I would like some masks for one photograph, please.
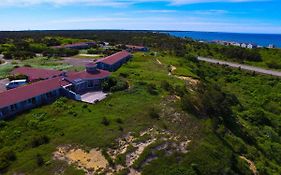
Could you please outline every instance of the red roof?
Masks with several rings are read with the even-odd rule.
[[[126,51],[121,51],[119,52],[118,52],[114,54],[104,58],[97,60],[97,62],[100,62],[111,65],[114,64],[119,61],[125,58],[126,57],[130,56],[130,53]]]
[[[109,76],[110,76],[111,73],[107,71],[103,70],[97,69],[97,72],[95,73],[88,73],[87,71],[75,72],[68,73],[66,79],[72,81],[78,80],[81,79],[103,79]]]
[[[42,79],[46,79],[61,75],[62,73],[61,71],[46,69],[33,68],[27,67],[21,67],[13,70],[12,73],[13,75],[20,74],[28,76],[29,80],[32,81]]]
[[[62,78],[61,77],[58,77],[50,79],[42,81],[41,81],[31,84],[23,86],[13,89],[0,93],[0,108],[6,107],[32,98],[49,92],[53,90],[55,90],[61,87],[69,84],[67,81],[62,80]]]

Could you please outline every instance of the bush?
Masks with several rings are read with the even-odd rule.
[[[7,122],[6,122],[2,120],[0,122],[0,128],[5,128],[3,127],[7,126]]]
[[[8,77],[10,81],[17,80],[27,79],[26,80],[28,79],[28,76],[24,75],[11,75]]]
[[[173,89],[173,88],[169,83],[168,81],[164,80],[162,81],[161,82],[161,86],[164,90],[168,91],[172,91]]]
[[[123,120],[121,118],[117,118],[116,121],[117,123],[122,124],[123,124]]]
[[[11,162],[16,160],[16,156],[14,152],[11,150],[1,150],[0,153],[0,175],[2,170],[3,171],[5,170],[10,166]]]
[[[44,165],[45,163],[44,159],[43,159],[42,155],[38,154],[37,154],[35,158],[36,160],[37,165],[40,167]]]
[[[124,81],[120,80],[122,81],[118,81],[116,85],[110,88],[110,91],[113,92],[121,91],[125,90],[129,88],[129,86],[128,82]]]
[[[158,92],[155,84],[148,84],[147,87],[147,91],[152,95],[158,95]]]
[[[110,121],[105,117],[103,117],[101,123],[105,126],[106,126],[110,125]]]
[[[160,119],[160,115],[159,115],[157,110],[155,108],[151,108],[149,111],[149,114],[150,118],[159,120]]]
[[[44,144],[48,144],[50,139],[46,135],[42,135],[42,136],[33,137],[31,141],[31,147],[36,148],[34,147],[39,147],[39,146]]]

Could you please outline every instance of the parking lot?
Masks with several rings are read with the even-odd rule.
[[[10,82],[9,79],[4,79],[0,80],[0,93],[6,91],[7,91],[6,88],[6,86],[5,85]]]

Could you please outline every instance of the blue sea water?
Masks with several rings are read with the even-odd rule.
[[[253,34],[231,33],[213,32],[165,32],[168,33],[173,36],[182,37],[189,37],[196,40],[211,41],[215,40],[232,41],[238,42],[253,43],[258,45],[267,47],[270,44],[274,44],[276,47],[281,48],[281,34]]]

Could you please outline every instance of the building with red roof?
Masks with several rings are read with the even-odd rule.
[[[61,76],[63,72],[61,71],[54,70],[48,69],[43,69],[27,67],[20,67],[15,69],[10,73],[13,75],[25,75],[27,76],[29,81],[32,82],[40,80],[43,80],[56,77],[59,76]]]
[[[122,51],[112,55],[99,60],[94,63],[90,63],[86,65],[86,70],[78,72],[65,72],[54,70],[25,67],[16,68],[16,69],[12,71],[11,75],[24,75],[28,76],[29,81],[34,83],[26,85],[13,89],[0,93],[0,119],[6,118],[41,105],[50,103],[63,96],[76,100],[81,100],[81,95],[86,92],[93,91],[101,90],[101,86],[103,81],[104,81],[111,75],[110,71],[115,71],[132,57],[130,53],[126,51]]]
[[[132,56],[129,52],[124,50],[104,58],[100,59],[96,61],[97,67],[100,69],[106,70],[111,72],[115,71],[121,67],[121,66],[132,58]]]
[[[76,100],[81,100],[81,93],[92,91],[101,90],[101,85],[103,81],[109,77],[111,73],[107,71],[98,69],[96,64],[88,64],[85,71],[77,72],[65,72],[67,73],[53,71],[42,69],[40,73],[40,69],[21,68],[17,68],[13,73],[19,73],[33,77],[30,79],[44,79],[44,80],[36,82],[13,89],[0,93],[0,119],[9,117],[29,109],[42,105],[50,103],[62,96],[64,96]]]

